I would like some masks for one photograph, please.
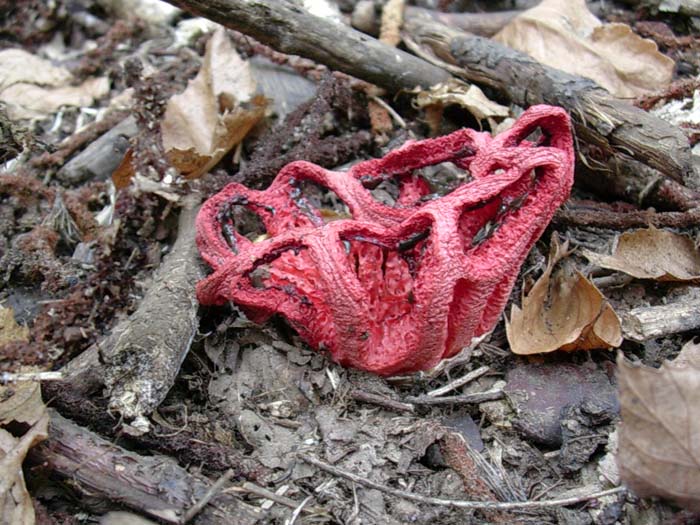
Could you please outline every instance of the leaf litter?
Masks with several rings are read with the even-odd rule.
[[[234,310],[207,311],[204,342],[196,341],[170,396],[153,419],[156,436],[130,439],[148,451],[164,450],[190,465],[202,465],[202,473],[214,479],[234,462],[254,464],[229,489],[267,512],[270,521],[285,523],[298,506],[297,522],[438,523],[484,522],[482,515],[396,498],[388,493],[328,476],[298,458],[308,452],[350,473],[416,494],[458,499],[479,496],[469,491],[485,479],[491,497],[514,501],[564,496],[572,489],[590,493],[607,486],[594,469],[615,418],[613,402],[602,409],[600,401],[612,399],[612,363],[608,354],[583,352],[561,353],[523,358],[510,355],[502,324],[482,343],[438,373],[387,380],[341,368],[304,346],[290,330],[276,320],[262,328],[252,326]],[[365,156],[382,157],[387,151],[371,146],[362,100],[352,96],[352,110],[344,101],[346,84],[333,81],[322,87],[329,99],[318,98],[278,130],[274,140],[262,140],[248,131],[265,123],[263,103],[248,75],[245,61],[222,50],[221,59],[237,65],[230,70],[237,91],[199,88],[186,102],[204,109],[170,153],[173,159],[192,156],[193,162],[180,164],[182,173],[194,178],[218,164],[217,177],[231,166],[219,162],[245,137],[237,155],[255,159],[236,175],[263,185],[288,161],[317,156],[330,167]],[[106,330],[103,316],[129,313],[127,295],[140,296],[148,276],[169,244],[172,209],[156,191],[135,198],[126,183],[114,203],[116,223],[91,241],[98,267],[88,284],[79,284],[67,302],[47,303],[42,323],[29,326],[31,338],[37,329],[58,334],[51,342],[82,338],[81,330],[90,330],[91,337]],[[548,344],[525,345],[528,354],[535,346],[570,349],[618,344],[613,305],[564,257],[557,264],[550,259],[544,284],[526,294],[538,313],[521,314],[529,320],[544,316],[547,335],[536,335]],[[593,382],[577,381],[584,393],[570,389],[574,399],[557,399],[548,428],[558,432],[555,441],[544,445],[536,439],[537,426],[514,425],[515,392],[545,391],[553,397],[568,384],[559,378],[578,379],[575,369]],[[600,500],[599,509],[573,508],[513,515],[513,521],[537,523],[616,519],[624,524],[635,505],[613,498]],[[81,423],[115,438],[114,426],[98,396],[80,400],[72,408],[52,389],[54,404]],[[41,224],[47,203],[33,203],[29,214],[20,213],[0,235],[0,250],[27,225]],[[9,414],[22,413],[30,425],[43,411],[37,388],[28,389],[15,399],[16,406],[3,405]],[[461,445],[467,434],[450,440],[438,421],[451,429],[471,427],[484,446],[478,457]],[[559,287],[576,307],[576,323],[569,323],[554,292]],[[408,119],[408,129],[394,133],[390,149],[423,132]],[[208,175],[179,191],[212,191],[219,184]],[[447,384],[457,385],[432,398],[446,405],[419,405],[422,394]],[[467,92],[435,93],[437,104],[465,103]],[[23,455],[24,444],[42,437],[41,419],[24,436],[25,442],[10,444]],[[477,395],[493,391],[502,395],[484,402],[457,402],[450,397]],[[470,109],[483,112],[489,122],[488,111],[506,112],[479,97]],[[344,218],[344,211],[327,199],[322,210],[332,218]],[[71,256],[61,239],[54,248],[56,262],[65,262]],[[15,492],[20,512],[29,511],[31,500],[28,494]],[[491,371],[473,381],[459,381],[484,365]],[[668,508],[656,504],[650,512],[656,517],[669,516]],[[56,313],[65,306],[80,311],[72,319]],[[56,507],[38,491],[35,504]],[[3,197],[13,204],[19,193],[3,189]],[[68,286],[75,277],[71,265],[65,265]],[[234,121],[244,130],[241,137],[227,125]],[[25,329],[7,324],[12,333],[25,334]],[[401,115],[417,116],[402,106]],[[260,494],[265,486],[275,499]],[[53,324],[47,323],[50,311],[56,317]],[[521,326],[519,339],[529,337]],[[100,204],[107,198],[96,190]],[[100,251],[112,252],[113,261]],[[98,303],[92,297],[109,298]],[[82,81],[77,73],[73,85]]]
[[[4,524],[32,525],[36,520],[32,498],[26,488],[22,465],[27,454],[32,447],[48,437],[48,416],[47,409],[42,400],[40,383],[33,381],[23,381],[0,386],[0,515]],[[16,341],[28,339],[28,330],[15,324],[12,309],[0,307],[0,346]],[[19,434],[16,428],[17,422],[28,428]]]
[[[589,250],[583,250],[582,254],[593,263],[603,268],[620,271],[639,279],[651,279],[661,281],[685,281],[698,282],[700,278],[700,252],[692,239],[687,236],[665,230],[650,227],[650,228],[625,232],[620,235],[612,255],[606,255],[593,252]]]
[[[560,244],[557,238],[553,236],[551,252],[546,270],[533,286],[529,293],[523,296],[521,308],[513,304],[510,317],[506,322],[506,331],[512,352],[521,355],[527,355],[561,350],[568,351],[618,347],[622,342],[621,324],[618,316],[597,287],[579,271],[562,266],[554,272],[555,266],[569,254],[567,242]]]
[[[545,64],[567,72],[590,78],[619,98],[633,98],[661,90],[671,82],[675,65],[673,60],[661,53],[653,41],[639,37],[628,25],[620,23],[602,23],[588,9],[585,0],[545,0],[521,14],[494,36],[495,40],[527,54]]]
[[[700,403],[700,346],[692,340],[685,344],[676,358],[666,362],[658,369],[630,362],[621,355],[618,359],[621,409],[622,413],[618,459],[621,479],[639,495],[644,497],[657,496],[667,498],[681,506],[696,512],[700,511],[700,420],[697,416],[697,408]]]

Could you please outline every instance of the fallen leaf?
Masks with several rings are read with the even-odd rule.
[[[22,83],[29,83],[47,86],[62,86],[68,84],[72,79],[70,72],[64,68],[55,66],[50,62],[21,49],[5,49],[0,52],[0,92],[13,84]]]
[[[26,488],[22,470],[22,463],[29,449],[47,437],[48,419],[47,409],[42,400],[39,383],[26,381],[0,386],[0,524],[32,525],[35,521],[33,504]],[[16,341],[28,341],[28,329],[16,324],[12,309],[0,307],[0,345]],[[23,423],[29,426],[29,430],[20,437],[16,437],[4,428],[10,423]]]
[[[169,99],[161,126],[163,145],[170,163],[188,178],[197,178],[205,173],[246,136],[249,131],[264,115],[266,104],[265,98],[255,94],[255,82],[248,63],[240,58],[223,29],[218,29],[209,40],[202,67],[196,77],[189,82],[186,91]]]
[[[595,285],[578,271],[568,271],[565,267],[553,272],[556,263],[568,255],[568,243],[560,245],[556,237],[552,237],[552,249],[546,270],[534,285],[527,296],[523,296],[521,308],[513,304],[510,319],[506,319],[506,333],[512,352],[521,355],[551,352],[559,349],[567,351],[618,347],[622,341],[620,320],[610,305]]]
[[[526,53],[542,63],[569,73],[592,79],[615,96],[622,98],[632,98],[658,91],[671,83],[675,65],[673,60],[659,52],[657,45],[653,41],[639,37],[628,25],[619,23],[603,24],[587,9],[585,0],[544,0],[535,7],[522,13],[495,35],[494,39],[510,47]]]
[[[133,164],[133,149],[129,148],[126,152],[119,165],[114,171],[111,176],[114,185],[117,190],[125,188],[130,184],[135,174],[135,170]]]
[[[700,376],[700,345],[691,342],[685,345],[675,361],[667,361],[658,369],[631,363],[620,354],[618,361],[619,370],[618,375],[622,420],[618,455],[617,459],[621,478],[641,498],[655,496],[666,498],[694,512],[700,511]]]
[[[662,281],[695,281],[700,280],[700,253],[690,237],[651,227],[647,229],[642,229],[623,233],[619,238],[613,255],[603,255],[585,249],[581,253],[593,263],[604,268],[620,271],[640,279],[652,279]]]
[[[29,331],[27,327],[17,324],[14,317],[14,312],[11,308],[7,308],[0,306],[0,346],[4,345],[11,342],[20,341],[28,341]]]
[[[91,106],[94,100],[108,94],[110,87],[109,80],[105,77],[96,77],[88,78],[79,85],[72,87],[73,77],[67,69],[54,66],[51,62],[19,49],[0,50],[0,101],[7,105],[8,116],[13,119],[40,118],[56,112],[63,106]]]
[[[438,106],[442,107],[454,104],[464,108],[480,121],[491,118],[503,118],[511,115],[508,107],[499,104],[487,98],[481,89],[474,85],[469,85],[455,80],[435,85],[429,89],[420,91],[415,95],[414,106],[421,108],[432,106]]]
[[[48,437],[48,415],[46,412],[20,439],[16,438],[6,430],[0,428],[0,522],[4,524],[21,525],[31,525],[35,523],[35,515],[32,500],[26,488],[22,468],[22,464],[30,448],[42,441]]]

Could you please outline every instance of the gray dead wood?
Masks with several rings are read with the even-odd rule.
[[[334,69],[367,81],[394,92],[404,89],[412,89],[418,86],[427,87],[450,79],[451,75],[443,69],[417,57],[382,43],[375,39],[340,23],[311,15],[302,8],[282,0],[166,0],[170,3],[198,16],[202,16],[243,33],[283,53],[302,56]]]
[[[633,158],[667,177],[695,188],[700,187],[693,169],[692,158],[687,138],[680,129],[626,102],[614,98],[592,81],[544,65],[526,55],[488,39],[461,32],[429,19],[413,17],[406,20],[405,30],[416,42],[431,49],[435,55],[462,68],[464,79],[496,90],[514,103],[526,107],[536,104],[549,104],[563,107],[569,111],[574,122],[579,149],[585,150],[591,160],[588,164],[598,171],[608,170],[612,181],[620,167],[607,161],[610,157],[617,163],[621,162],[620,154]]]
[[[71,479],[74,486],[93,496],[99,495],[137,510],[142,513],[169,523],[180,523],[185,513],[205,495],[212,485],[209,481],[198,478],[190,474],[170,458],[158,455],[142,456],[124,449],[79,426],[50,409],[49,439],[32,449],[30,458],[60,475]],[[242,502],[231,494],[220,493],[194,518],[193,523],[201,525],[218,524],[252,525],[261,519],[257,509]]]
[[[667,176],[677,187],[673,194],[683,193],[683,184],[698,188],[687,139],[679,129],[625,102],[616,100],[592,82],[540,64],[525,55],[490,40],[466,34],[429,19],[409,15],[406,21],[407,33],[423,44],[429,45],[437,55],[459,64],[463,77],[477,84],[494,88],[517,104],[524,106],[547,103],[564,107],[571,112],[575,122],[579,149],[587,153],[585,160],[595,176],[590,178],[597,190],[636,202],[668,209],[687,209],[697,202],[695,194],[684,200],[691,204],[679,208],[659,187]],[[206,17],[246,34],[283,53],[296,54],[378,85],[393,92],[419,85],[425,87],[447,81],[452,76],[445,69],[381,43],[375,39],[332,21],[316,17],[286,1],[256,0],[167,0],[193,14]],[[586,171],[581,170],[578,177],[587,178]]]
[[[185,206],[180,213],[178,236],[173,248],[153,276],[153,281],[135,313],[130,316],[126,322],[119,324],[110,337],[110,341],[100,349],[104,370],[104,382],[110,397],[110,406],[129,420],[148,414],[158,407],[172,386],[198,327],[198,303],[195,296],[195,285],[202,276],[195,239],[195,222],[198,206]]]
[[[69,161],[57,172],[56,177],[64,183],[72,185],[79,184],[88,180],[106,180],[120,164],[129,146],[129,140],[137,134],[138,128],[134,117],[128,117],[102,135]]]
[[[700,327],[700,299],[689,299],[674,303],[657,306],[635,308],[621,315],[623,334],[625,338],[639,342],[670,335],[694,330]]]

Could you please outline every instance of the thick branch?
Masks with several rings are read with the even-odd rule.
[[[337,22],[313,16],[300,7],[291,4],[285,0],[167,0],[168,2],[196,15],[206,17],[227,27],[242,32],[283,53],[299,55],[395,92],[404,89],[411,89],[417,86],[427,87],[447,80],[452,77],[444,70],[412,55],[382,43],[371,37]]]
[[[197,206],[185,206],[180,215],[178,236],[171,252],[165,259],[154,275],[153,282],[135,313],[130,316],[127,322],[121,323],[110,337],[112,344],[101,347],[104,364],[104,380],[110,395],[110,406],[130,420],[151,412],[162,402],[173,383],[198,327],[198,303],[195,296],[195,283],[202,277],[195,240],[195,221]]]
[[[575,125],[578,140],[596,151],[596,157],[602,159],[621,154],[627,154],[672,179],[697,187],[692,166],[692,158],[687,138],[678,128],[626,102],[615,99],[591,81],[544,65],[526,55],[491,40],[458,31],[431,20],[413,17],[407,20],[405,30],[421,44],[426,45],[437,55],[460,66],[466,79],[495,89],[515,103],[525,107],[542,103],[561,106],[570,112]]]
[[[169,523],[179,523],[187,510],[205,495],[211,486],[208,482],[193,476],[171,459],[164,456],[142,456],[124,449],[77,425],[50,409],[49,439],[33,449],[30,458],[61,475],[71,479],[77,487],[92,495],[100,494],[109,499],[123,504]],[[260,518],[255,509],[243,503],[230,494],[219,494],[193,521],[198,524],[256,524]]]

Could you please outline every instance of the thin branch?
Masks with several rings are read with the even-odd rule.
[[[512,502],[484,501],[470,501],[430,497],[392,488],[382,484],[374,482],[366,478],[340,469],[307,454],[299,454],[298,457],[304,461],[334,475],[373,489],[398,497],[420,503],[466,509],[483,509],[506,510],[559,507],[572,505],[612,495],[626,493],[627,489],[621,486],[581,496],[567,498],[536,501]]]
[[[429,392],[426,395],[430,397],[438,397],[444,394],[460,387],[486,374],[491,369],[487,366],[483,366],[470,372],[458,378],[439,388]]]
[[[389,398],[385,396],[367,392],[357,389],[353,389],[350,393],[350,397],[355,400],[381,406],[393,410],[403,412],[413,412],[415,408],[412,404],[398,401]]]
[[[186,524],[202,511],[207,504],[218,494],[226,483],[233,477],[234,473],[233,469],[229,469],[209,488],[202,498],[193,505],[183,516],[181,520],[181,524]]]
[[[455,404],[478,403],[500,399],[504,396],[503,389],[493,389],[488,391],[452,396],[439,397],[417,396],[418,397],[409,396],[404,400],[415,405],[442,405]]]

